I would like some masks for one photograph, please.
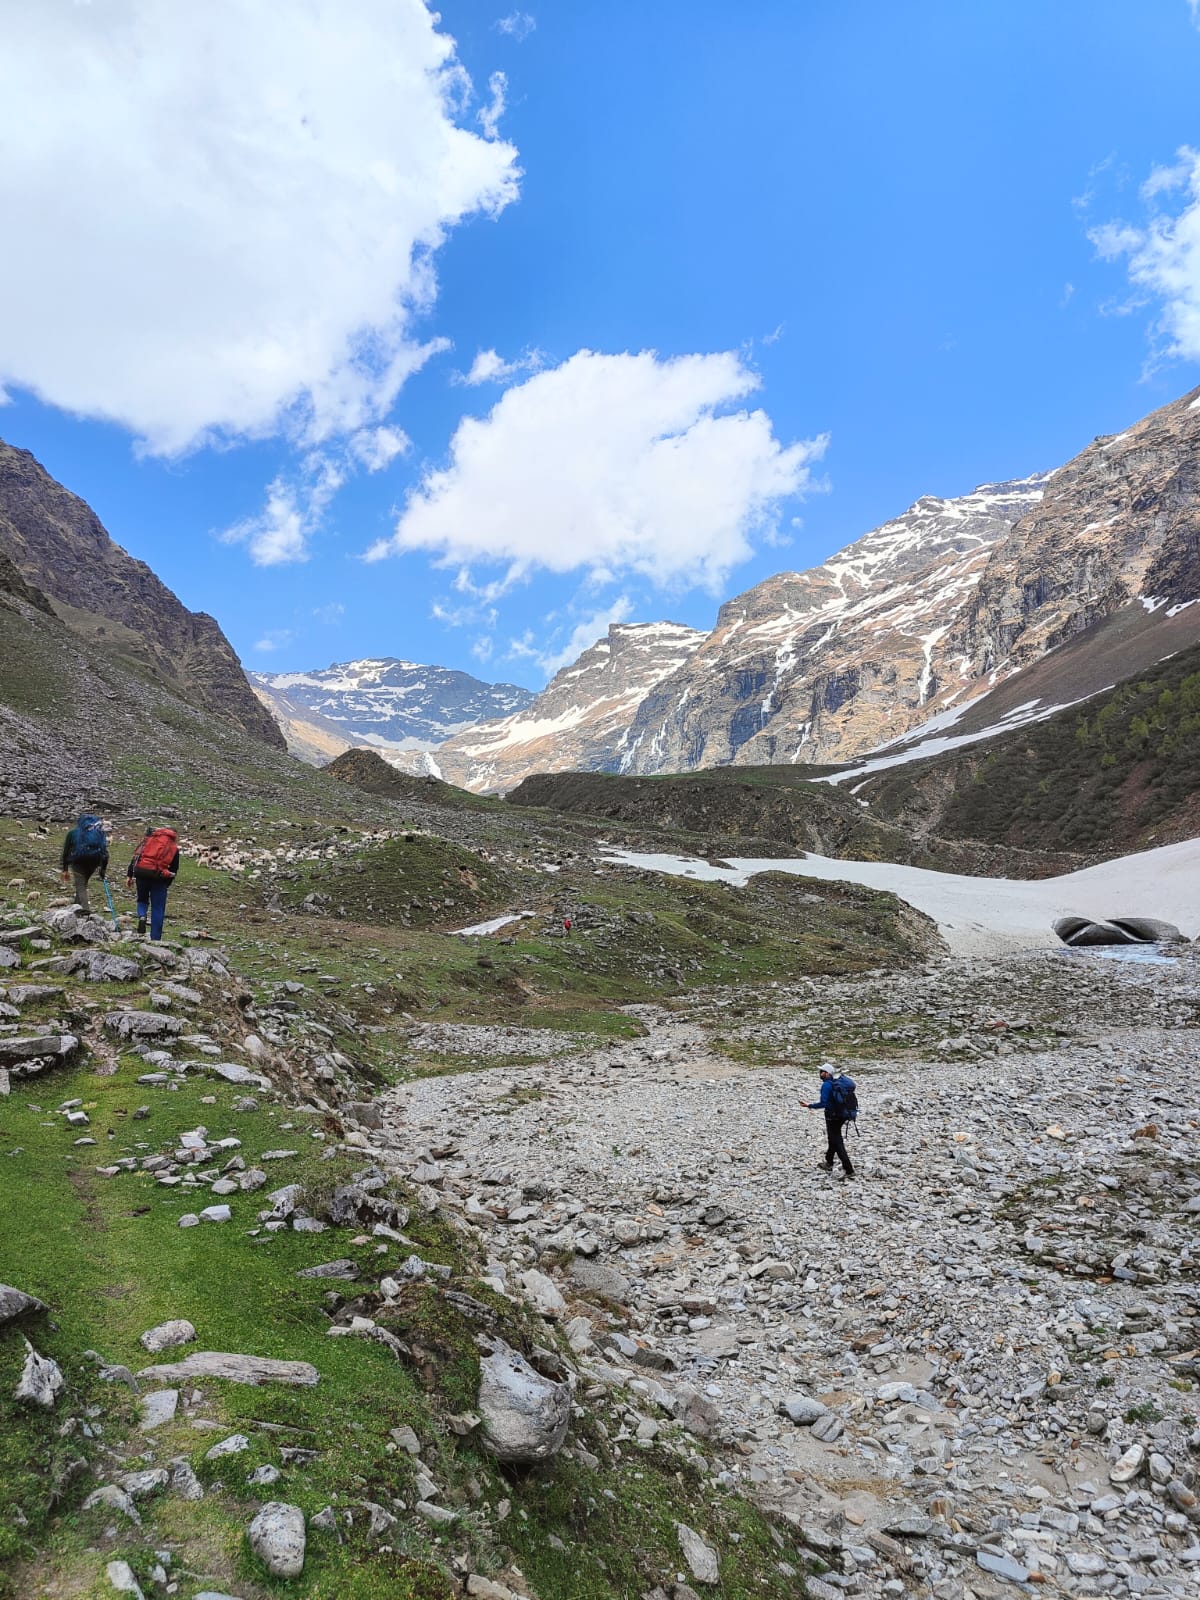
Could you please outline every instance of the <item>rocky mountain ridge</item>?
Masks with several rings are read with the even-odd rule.
[[[926,497],[811,570],[775,575],[721,606],[714,629],[617,718],[603,704],[594,716],[559,692],[588,664],[588,653],[555,681],[528,714],[537,736],[503,724],[475,729],[434,756],[443,775],[468,787],[511,788],[535,771],[592,770],[648,775],[713,767],[844,762],[952,720],[1011,728],[1024,700],[1037,703],[1039,716],[1108,687],[1129,671],[1142,670],[1199,638],[1200,634],[1200,390],[1195,390],[1114,436],[1100,437],[1058,471],[982,486],[958,498]]]
[[[812,572],[770,579],[724,607],[707,646],[643,704],[627,739],[622,769],[633,772],[683,770],[702,765],[846,760],[907,734],[924,723],[985,694],[1127,608],[1141,607],[1162,642],[1139,641],[1141,658],[1155,660],[1200,634],[1200,618],[1194,611],[1169,628],[1200,595],[1200,390],[1195,390],[1115,436],[1100,438],[1056,472],[1011,484],[989,485],[955,501],[926,499]],[[1114,681],[1107,661],[1089,678],[1085,651],[1074,655],[1075,693],[1092,693]]]
[[[356,660],[309,671],[249,674],[251,686],[279,724],[294,755],[319,765],[355,746],[371,746],[387,753],[427,751],[472,726],[518,713],[534,699],[533,692],[511,683],[488,683],[462,671],[386,657]]]
[[[614,763],[623,736],[640,705],[662,679],[675,674],[702,645],[706,635],[685,625],[667,621],[647,624],[611,623],[606,635],[558,673],[529,706],[504,719],[472,728],[438,748],[427,770],[473,791],[505,789],[527,774],[540,770],[604,770]]]
[[[212,616],[188,610],[146,564],[132,557],[112,540],[90,507],[52,478],[30,453],[0,442],[0,554],[7,557],[26,584],[47,597],[56,615],[75,633],[105,653],[151,674],[192,706],[214,713],[270,746],[283,749],[283,736],[251,691],[232,646]]]

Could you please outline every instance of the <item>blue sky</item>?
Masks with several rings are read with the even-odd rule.
[[[290,670],[363,655],[399,655],[536,686],[612,618],[712,624],[718,603],[777,570],[809,566],[917,498],[1046,468],[1200,382],[1200,19],[1189,0],[741,0],[528,0],[522,5],[443,0],[437,27],[418,0],[356,0],[330,29],[329,8],[298,0],[287,18],[264,0],[214,0],[195,17],[152,0],[50,0],[36,9],[1,0],[13,45],[0,68],[0,201],[24,222],[0,272],[8,316],[0,330],[0,437],[32,451],[191,606],[216,614],[249,668]]]

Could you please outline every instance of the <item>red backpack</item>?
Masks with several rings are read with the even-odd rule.
[[[178,845],[178,837],[175,831],[169,828],[160,828],[151,832],[143,841],[137,852],[134,862],[134,873],[158,876],[169,880],[174,874],[172,868]]]

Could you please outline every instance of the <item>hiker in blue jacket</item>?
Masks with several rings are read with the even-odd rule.
[[[835,1157],[841,1161],[844,1178],[854,1178],[854,1170],[843,1140],[843,1129],[849,1119],[845,1114],[842,1094],[839,1089],[839,1077],[828,1067],[822,1067],[820,1071],[821,1087],[819,1100],[808,1104],[808,1109],[824,1111],[827,1139],[827,1148],[824,1158],[817,1164],[831,1173]],[[850,1085],[853,1093],[853,1080],[846,1080]]]
[[[63,882],[72,881],[75,904],[85,914],[90,914],[88,891],[89,880],[97,871],[101,880],[106,879],[109,861],[107,836],[100,818],[92,813],[83,813],[65,837],[61,857],[61,869]]]

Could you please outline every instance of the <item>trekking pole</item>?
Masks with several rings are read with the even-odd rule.
[[[118,920],[108,883],[107,878],[101,880],[111,917],[113,928],[115,932],[119,932]]]

